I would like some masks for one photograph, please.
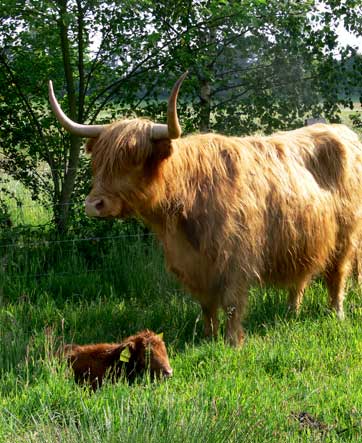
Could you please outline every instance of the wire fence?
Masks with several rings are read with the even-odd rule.
[[[73,272],[69,271],[59,272],[39,273],[35,274],[17,275],[17,278],[25,280],[26,279],[35,279],[47,277],[51,278],[64,277],[76,276],[90,274],[98,272],[104,271],[104,267],[98,267],[100,268],[84,270]]]
[[[57,279],[79,277],[92,274],[113,275],[117,278],[118,266],[116,255],[120,248],[125,247],[129,256],[139,256],[143,247],[147,250],[151,244],[149,240],[155,239],[155,234],[134,225],[117,226],[113,235],[82,235],[72,238],[42,238],[43,234],[33,234],[34,225],[28,225],[22,226],[29,230],[16,236],[12,227],[6,228],[8,236],[0,237],[0,296],[2,284],[9,282],[48,279]],[[127,263],[128,258],[121,254],[120,260],[124,262],[122,266],[124,272],[131,263]],[[89,256],[97,255],[97,260],[94,264],[89,260]],[[38,208],[38,205],[26,205],[31,207]],[[113,247],[105,246],[111,242]],[[38,239],[33,237],[38,235],[42,236]],[[70,204],[80,204],[77,202],[70,202]],[[136,232],[126,232],[131,230]],[[138,252],[133,253],[138,248]]]
[[[95,267],[83,265],[76,269],[67,270],[67,263],[63,263],[64,257],[70,257],[71,262],[79,250],[80,245],[90,245],[85,248],[81,246],[80,255],[86,256],[87,250],[96,249],[108,250],[106,244],[110,242],[114,243],[125,241],[129,250],[138,239],[143,241],[156,237],[151,233],[140,230],[133,233],[128,231],[127,225],[115,229],[111,235],[107,233],[89,235],[89,231],[93,232],[102,231],[103,228],[94,228],[87,226],[83,231],[77,227],[78,235],[73,233],[61,238],[52,230],[54,209],[67,206],[77,210],[82,210],[84,206],[83,201],[71,201],[64,203],[29,201],[31,196],[27,194],[24,202],[24,187],[21,181],[12,179],[9,181],[4,175],[0,180],[0,200],[6,201],[3,212],[0,206],[0,272],[3,278],[30,279],[62,277],[70,277],[75,275],[92,274],[99,272],[103,272],[111,266],[106,256],[103,264],[98,260]],[[37,172],[44,173],[54,172],[46,167]],[[48,256],[55,256],[54,263],[46,262]],[[62,168],[55,168],[58,173],[65,170]],[[30,262],[35,256],[35,263]],[[71,234],[77,237],[70,238]]]
[[[52,244],[62,244],[69,243],[67,244],[83,242],[92,241],[98,242],[104,240],[113,240],[131,238],[136,238],[155,237],[154,233],[144,233],[142,234],[123,234],[112,236],[98,236],[79,238],[60,240],[47,240],[36,242],[25,243],[21,244],[15,243],[9,243],[1,245],[0,244],[0,248],[15,248],[22,249],[28,247],[41,247],[48,246]]]
[[[85,203],[81,202],[76,202],[56,203],[40,203],[40,202],[36,204],[26,204],[15,202],[15,206],[19,209],[28,208],[26,209],[33,208],[39,209],[39,207],[47,208],[51,208],[61,206],[76,206],[83,207]]]

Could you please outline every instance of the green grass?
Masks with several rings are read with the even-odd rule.
[[[12,224],[13,226],[26,225],[44,225],[50,223],[52,217],[51,210],[51,206],[45,207],[38,202],[31,199],[31,193],[18,181],[13,180],[6,175],[2,173],[0,179],[1,190],[0,191],[0,200],[3,200],[6,204]],[[0,225],[1,223],[1,213],[0,215]],[[11,195],[7,193],[11,191]]]
[[[244,324],[247,335],[243,348],[238,350],[225,346],[222,339],[224,324],[222,320],[219,340],[207,343],[203,338],[200,308],[164,270],[162,253],[152,238],[120,235],[118,230],[104,235],[118,238],[76,242],[63,239],[57,243],[48,242],[49,237],[3,235],[0,245],[0,443],[43,442],[89,443],[136,442],[202,442],[362,442],[362,290],[353,282],[349,282],[345,306],[346,320],[341,322],[328,310],[325,285],[317,279],[307,291],[299,318],[288,317],[286,309],[286,293],[272,288],[253,288],[250,293],[249,308]],[[153,383],[146,377],[130,386],[123,381],[106,385],[94,394],[75,385],[69,368],[53,356],[62,341],[84,343],[119,340],[146,327],[163,333],[175,376],[165,382]],[[35,205],[19,186],[18,195],[24,203],[20,208],[13,202],[10,208],[13,225],[48,223],[50,212]],[[301,423],[302,413],[309,413],[318,425]]]
[[[199,306],[164,272],[162,255],[152,241],[122,238],[108,243],[97,262],[82,245],[38,247],[16,249],[6,248],[8,266],[1,280],[0,329],[0,442],[11,442],[259,442],[362,441],[362,369],[361,365],[362,339],[362,303],[360,289],[350,283],[346,304],[347,318],[344,322],[337,321],[327,308],[325,287],[317,280],[307,291],[300,318],[286,318],[286,293],[271,289],[255,289],[251,290],[249,312],[244,323],[248,335],[242,350],[231,349],[220,340],[210,343],[203,340]],[[82,343],[102,341],[116,341],[145,327],[164,333],[174,373],[173,379],[160,383],[153,383],[145,378],[130,386],[122,381],[115,385],[108,384],[94,395],[75,385],[68,368],[52,356],[61,341]],[[327,427],[325,431],[302,426],[294,416],[306,411]]]

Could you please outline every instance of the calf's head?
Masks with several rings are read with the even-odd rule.
[[[120,353],[120,361],[124,357],[123,361],[126,361],[127,365],[127,378],[132,379],[137,375],[146,371],[150,373],[151,379],[158,378],[167,378],[172,376],[172,369],[170,365],[167,352],[166,347],[161,334],[156,334],[150,330],[145,330],[125,340],[122,344],[122,349]],[[124,350],[130,350],[128,352]]]
[[[147,186],[147,175],[157,167],[157,163],[161,162],[171,154],[172,149],[171,140],[180,137],[181,129],[177,114],[177,98],[180,87],[187,73],[186,71],[178,80],[173,88],[168,101],[167,124],[156,124],[150,121],[141,119],[123,120],[107,125],[85,125],[74,122],[65,115],[55,97],[51,81],[49,84],[49,97],[51,105],[57,119],[67,131],[77,136],[88,137],[86,151],[92,155],[93,183],[92,189],[85,201],[85,210],[88,216],[103,217],[124,217],[133,212],[135,203],[146,197],[143,191]]]

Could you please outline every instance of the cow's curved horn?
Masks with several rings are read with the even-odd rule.
[[[85,125],[77,123],[73,121],[65,115],[60,106],[54,94],[53,86],[51,79],[49,82],[49,100],[53,111],[57,119],[64,129],[73,134],[79,136],[91,138],[97,137],[104,129],[107,125]]]
[[[154,124],[152,128],[152,139],[156,140],[159,139],[176,139],[180,137],[182,133],[177,114],[177,99],[180,87],[183,81],[189,72],[187,71],[181,75],[174,85],[168,100],[167,125],[161,124]]]

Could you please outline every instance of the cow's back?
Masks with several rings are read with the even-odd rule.
[[[252,137],[238,138],[215,135],[189,137],[179,142],[179,155],[188,157],[188,168],[181,176],[184,183],[179,184],[178,197],[179,213],[166,220],[165,227],[160,237],[163,242],[169,267],[195,293],[219,291],[221,285],[228,286],[237,273],[245,280],[251,282],[256,280],[289,286],[303,273],[317,273],[323,271],[331,257],[342,242],[349,242],[359,229],[359,219],[361,214],[362,190],[361,182],[362,172],[361,146],[355,134],[343,125],[314,125],[310,127],[266,137]],[[198,159],[193,164],[189,158]]]

